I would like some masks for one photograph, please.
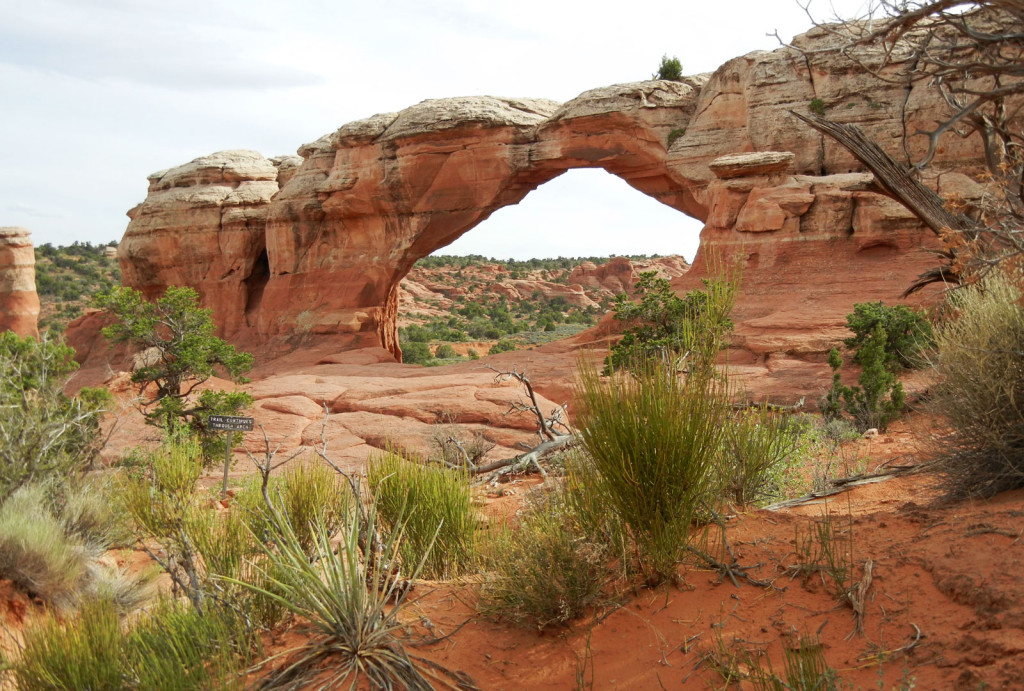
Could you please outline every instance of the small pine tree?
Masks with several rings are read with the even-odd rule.
[[[841,384],[839,370],[841,359],[836,348],[830,352],[829,363],[833,371],[832,387],[822,402],[822,411],[825,416],[838,417],[838,402],[842,399],[842,409],[852,417],[861,431],[873,428],[884,429],[897,417],[904,407],[905,395],[897,376],[886,367],[889,354],[886,349],[887,339],[883,325],[876,324],[864,346],[858,351],[857,356],[862,368],[858,386],[849,387]]]
[[[666,54],[663,55],[658,69],[656,73],[652,75],[652,79],[676,81],[680,81],[683,76],[682,69],[682,65],[678,57],[674,56],[670,58]]]

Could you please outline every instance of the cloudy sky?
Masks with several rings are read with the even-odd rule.
[[[254,149],[267,156],[287,154],[350,121],[403,108],[429,98],[482,94],[567,100],[593,87],[650,78],[663,54],[679,56],[688,75],[712,70],[731,57],[776,46],[775,29],[786,39],[809,28],[810,21],[795,0],[633,0],[611,3],[558,0],[359,0],[175,0],[0,0],[0,226],[23,226],[32,230],[35,244],[120,240],[128,222],[125,212],[145,198],[148,174],[223,149]],[[575,170],[547,183],[514,207],[504,208],[442,252],[514,257],[694,252],[700,224],[646,197],[601,170]],[[863,8],[864,0],[811,0],[814,17],[851,16]]]

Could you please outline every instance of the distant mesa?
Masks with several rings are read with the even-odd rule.
[[[946,103],[925,84],[904,85],[895,73],[877,77],[845,62],[822,30],[814,30],[793,40],[805,53],[786,48],[731,59],[714,72],[677,82],[649,81],[591,89],[567,103],[483,96],[428,100],[397,113],[380,114],[347,125],[298,149],[299,157],[266,158],[253,151],[222,151],[151,176],[148,197],[134,209],[118,254],[125,283],[155,297],[169,285],[195,286],[228,340],[246,344],[357,335],[356,343],[382,347],[398,355],[399,283],[418,259],[446,246],[503,207],[520,202],[532,190],[571,168],[604,168],[644,194],[705,223],[693,269],[673,281],[680,291],[699,286],[711,263],[740,265],[743,280],[735,312],[733,369],[757,377],[781,378],[796,386],[818,386],[825,352],[844,334],[843,317],[856,301],[893,300],[932,261],[922,249],[936,246],[934,238],[900,205],[879,193],[860,164],[844,150],[798,121],[789,111],[808,112],[812,101],[822,102],[844,122],[854,122],[898,160],[909,161],[922,155],[928,138],[904,135],[938,119]],[[975,140],[946,134],[925,183],[968,177],[982,168],[984,154]]]

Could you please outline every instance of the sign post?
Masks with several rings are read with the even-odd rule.
[[[225,461],[223,473],[222,494],[222,500],[227,498],[228,484],[228,477],[231,460],[231,437],[234,432],[240,432],[252,431],[254,427],[254,418],[246,417],[215,415],[209,415],[208,420],[209,428],[216,430],[222,430],[226,432],[225,441]]]

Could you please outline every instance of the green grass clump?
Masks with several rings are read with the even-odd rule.
[[[765,407],[758,407],[740,414],[727,425],[724,437],[723,452],[719,468],[722,478],[722,494],[738,506],[766,503],[782,498],[788,483],[787,472],[799,458],[806,443],[804,432],[799,422],[791,416],[777,413]]]
[[[49,616],[42,623],[27,630],[22,655],[13,665],[13,677],[21,691],[85,690],[158,689],[162,691],[190,691],[196,689],[243,689],[241,670],[247,663],[249,641],[235,616],[224,609],[203,614],[173,601],[164,601],[136,622],[130,631],[125,632],[114,604],[108,600],[94,600],[86,603],[74,617],[64,622]]]
[[[1024,486],[1024,336],[1023,277],[1017,272],[994,272],[977,284],[957,291],[950,298],[951,314],[937,327],[938,354],[934,364],[940,381],[932,390],[936,410],[947,418],[951,431],[936,453],[950,494],[958,497],[985,496]]]
[[[45,488],[39,485],[24,485],[0,506],[0,577],[9,579],[23,589],[60,608],[71,607],[87,588],[90,580],[89,563],[99,556],[101,548],[94,544],[87,544],[68,534],[58,518],[51,512]]]
[[[417,563],[428,553],[422,571],[423,577],[437,579],[451,578],[463,574],[472,563],[476,517],[472,507],[468,475],[464,470],[450,469],[409,461],[394,453],[386,453],[370,460],[367,477],[382,527],[392,532],[401,526],[405,534],[400,548],[404,564]]]
[[[655,360],[634,366],[630,374],[617,374],[606,383],[592,365],[580,364],[578,425],[581,441],[600,477],[600,491],[611,513],[635,545],[640,568],[650,583],[678,580],[677,568],[687,544],[693,520],[715,489],[713,484],[727,411],[722,381],[712,374],[699,380],[693,375],[686,381]]]
[[[352,505],[351,491],[342,482],[337,472],[321,463],[304,463],[298,462],[277,476],[271,477],[267,489],[268,496],[273,506],[292,526],[301,543],[310,548],[315,541],[315,525],[322,523],[330,534],[341,528]],[[269,514],[259,481],[255,480],[244,487],[235,499],[235,506],[240,509],[252,531],[259,536],[266,536],[273,528],[273,522]]]
[[[85,604],[75,618],[63,623],[49,616],[39,624],[26,630],[24,647],[20,658],[13,666],[13,676],[19,691],[51,691],[55,689],[71,689],[117,690],[126,687],[122,664],[122,637],[118,614],[110,601],[94,601]]]
[[[593,539],[579,522],[565,496],[567,490],[561,490],[531,508],[522,518],[517,529],[505,527],[487,541],[482,558],[490,575],[481,592],[481,609],[485,612],[542,629],[548,626],[563,624],[583,614],[587,609],[603,600],[605,588],[609,581],[609,544]]]

